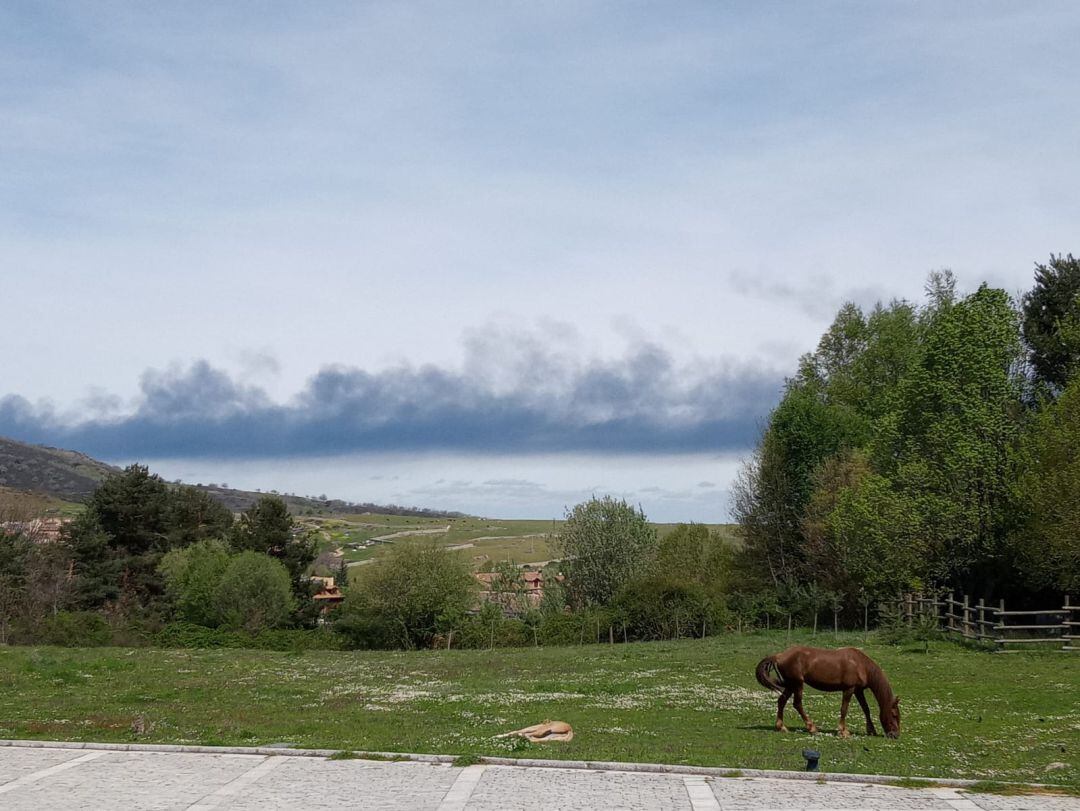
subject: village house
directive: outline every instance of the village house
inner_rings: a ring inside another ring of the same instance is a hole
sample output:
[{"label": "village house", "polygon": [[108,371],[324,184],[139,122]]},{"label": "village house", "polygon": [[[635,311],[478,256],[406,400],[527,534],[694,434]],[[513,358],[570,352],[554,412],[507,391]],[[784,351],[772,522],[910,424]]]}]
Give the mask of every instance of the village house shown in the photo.
[{"label": "village house", "polygon": [[320,623],[334,606],[339,604],[344,600],[344,595],[341,589],[335,582],[335,578],[327,576],[311,576],[311,581],[319,586],[319,590],[311,597],[320,607]]},{"label": "village house", "polygon": [[476,572],[475,576],[482,586],[479,595],[480,601],[499,605],[507,616],[517,616],[528,610],[539,608],[543,600],[544,588],[544,574],[540,571],[522,571],[515,579],[508,581],[507,576],[500,572]]}]

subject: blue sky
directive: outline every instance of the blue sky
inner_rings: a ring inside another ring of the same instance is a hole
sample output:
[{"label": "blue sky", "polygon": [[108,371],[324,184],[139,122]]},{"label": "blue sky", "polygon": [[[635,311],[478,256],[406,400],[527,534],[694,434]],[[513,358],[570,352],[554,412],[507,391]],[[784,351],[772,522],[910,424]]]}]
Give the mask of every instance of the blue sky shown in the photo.
[{"label": "blue sky", "polygon": [[919,296],[927,271],[948,266],[971,288],[984,279],[1016,292],[1030,285],[1032,263],[1077,247],[1080,122],[1080,11],[1074,3],[205,3],[14,3],[0,5],[0,288],[7,305],[0,337],[0,434],[81,448],[108,459],[149,461],[171,476],[483,512],[547,517],[591,491],[624,494],[661,519],[717,520],[727,515],[726,487],[800,353],[811,349],[840,302]]}]

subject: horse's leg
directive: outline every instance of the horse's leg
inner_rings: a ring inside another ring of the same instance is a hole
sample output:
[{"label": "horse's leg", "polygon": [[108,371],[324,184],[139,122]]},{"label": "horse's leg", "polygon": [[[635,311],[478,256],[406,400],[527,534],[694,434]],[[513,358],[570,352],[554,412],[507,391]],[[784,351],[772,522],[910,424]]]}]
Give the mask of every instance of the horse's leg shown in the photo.
[{"label": "horse's leg", "polygon": [[842,700],[839,728],[839,735],[844,738],[851,737],[851,732],[847,729],[846,718],[851,698],[855,691],[853,687],[844,690]]},{"label": "horse's leg", "polygon": [[803,694],[803,682],[798,682],[794,689],[794,705],[796,710],[803,720],[809,733],[814,734],[818,731],[815,725],[803,708],[802,698]]},{"label": "horse's leg", "polygon": [[775,727],[777,731],[784,732],[788,731],[783,719],[785,706],[792,693],[789,688],[779,696],[778,703],[777,718]]},{"label": "horse's leg", "polygon": [[857,689],[856,696],[866,718],[866,723],[867,735],[876,736],[877,732],[874,726],[869,706],[865,696],[865,689]]}]

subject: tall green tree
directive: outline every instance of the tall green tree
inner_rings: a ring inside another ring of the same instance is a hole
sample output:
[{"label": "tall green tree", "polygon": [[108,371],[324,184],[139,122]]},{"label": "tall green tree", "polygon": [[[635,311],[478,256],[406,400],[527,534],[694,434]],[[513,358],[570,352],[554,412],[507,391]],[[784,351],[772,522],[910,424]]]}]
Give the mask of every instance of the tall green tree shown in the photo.
[{"label": "tall green tree", "polygon": [[1064,390],[1056,402],[1039,414],[1026,434],[1020,456],[1023,467],[1018,483],[1018,505],[1023,511],[1024,518],[1013,534],[1011,541],[1015,558],[1028,586],[1037,589],[1052,589],[1074,594],[1080,591],[1080,380],[1074,380]]},{"label": "tall green tree", "polygon": [[607,605],[623,585],[642,574],[650,561],[657,544],[657,532],[639,508],[635,509],[625,501],[606,496],[582,502],[566,512],[564,523],[552,542],[556,552],[565,560],[566,588],[570,601],[577,606]]},{"label": "tall green tree", "polygon": [[733,488],[733,513],[741,528],[744,544],[741,554],[743,568],[758,573],[773,585],[797,576],[805,561],[805,549],[801,529],[803,515],[813,491],[815,470],[826,460],[845,449],[864,445],[869,435],[870,423],[848,404],[829,404],[821,384],[800,379],[790,382],[780,403],[773,412],[758,449],[743,468]]},{"label": "tall green tree", "polygon": [[78,607],[93,609],[109,603],[144,609],[151,608],[160,602],[164,594],[165,585],[158,567],[162,557],[171,549],[227,533],[232,523],[232,514],[204,493],[189,487],[173,487],[141,465],[133,465],[106,478],[88,500],[85,511],[65,529],[65,543],[74,561]]},{"label": "tall green tree", "polygon": [[1008,528],[1008,511],[1012,474],[1012,452],[1023,424],[1020,336],[1016,313],[1006,292],[985,286],[949,307],[936,310],[927,328],[921,361],[901,384],[898,410],[880,427],[874,456],[878,472],[892,480],[920,516],[920,526],[928,541],[928,578],[974,589],[1001,576],[1003,544]]},{"label": "tall green tree", "polygon": [[172,490],[169,497],[166,518],[169,548],[182,547],[208,539],[227,539],[234,523],[233,514],[229,509],[206,492],[197,488],[188,486],[179,486]]},{"label": "tall green tree", "polygon": [[719,597],[727,592],[732,574],[733,548],[721,534],[703,524],[680,524],[659,541],[654,569],[656,576],[683,583],[695,583],[710,597]]},{"label": "tall green tree", "polygon": [[234,526],[231,539],[234,548],[243,551],[253,551],[268,555],[280,561],[289,573],[297,597],[306,598],[310,591],[307,570],[316,557],[315,539],[298,528],[283,499],[274,495],[262,495],[252,507],[243,512]]},{"label": "tall green tree", "polygon": [[1051,255],[1049,263],[1036,265],[1034,287],[1023,296],[1023,336],[1029,350],[1030,361],[1035,380],[1052,393],[1059,392],[1067,385],[1080,366],[1080,260],[1070,255]]},{"label": "tall green tree", "polygon": [[89,499],[83,513],[66,528],[66,542],[74,559],[79,607],[92,609],[109,602],[119,602],[146,607],[163,597],[164,584],[156,569],[161,557],[171,546],[169,517],[170,495],[168,485],[158,476],[151,474],[145,466],[131,465],[120,473],[107,477]]}]

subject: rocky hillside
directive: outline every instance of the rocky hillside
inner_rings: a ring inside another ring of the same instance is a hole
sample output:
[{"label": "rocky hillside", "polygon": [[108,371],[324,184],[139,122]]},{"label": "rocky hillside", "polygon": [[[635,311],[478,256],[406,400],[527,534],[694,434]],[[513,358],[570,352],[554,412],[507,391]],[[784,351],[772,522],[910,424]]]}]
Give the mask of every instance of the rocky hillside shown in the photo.
[{"label": "rocky hillside", "polygon": [[118,469],[78,452],[43,446],[31,445],[0,437],[0,487],[48,495],[66,501],[82,501],[93,492],[104,477]]}]

